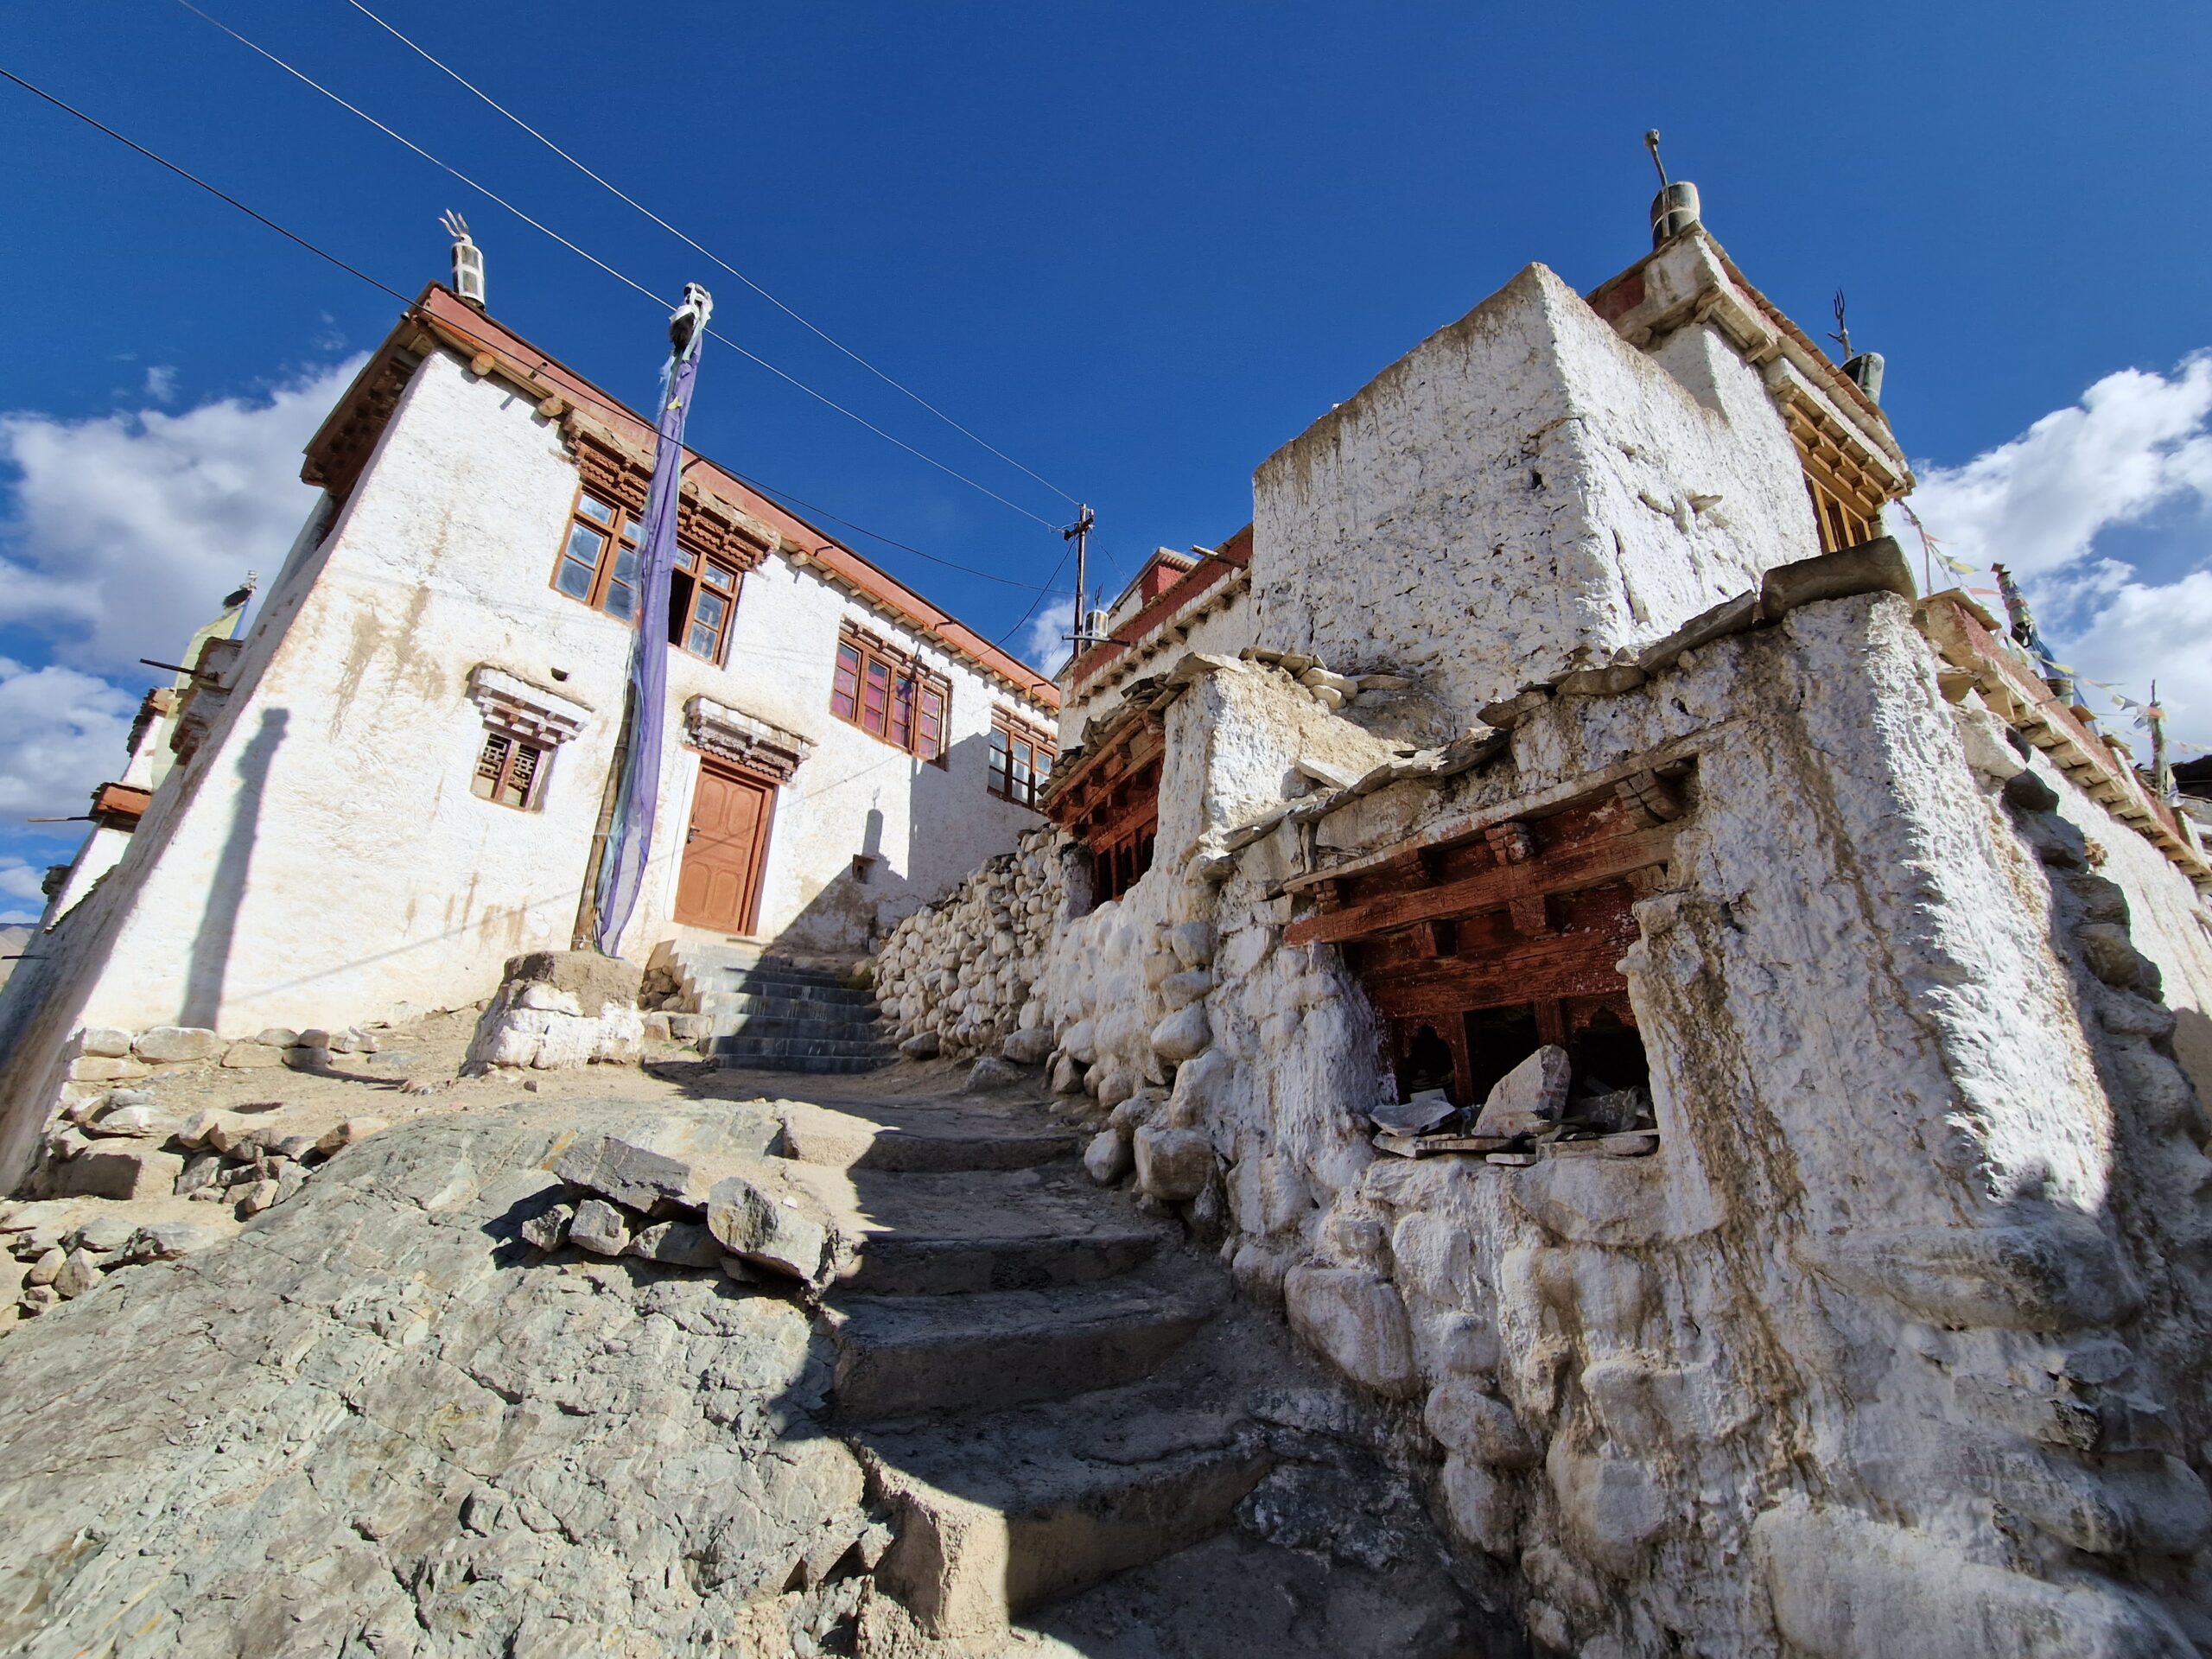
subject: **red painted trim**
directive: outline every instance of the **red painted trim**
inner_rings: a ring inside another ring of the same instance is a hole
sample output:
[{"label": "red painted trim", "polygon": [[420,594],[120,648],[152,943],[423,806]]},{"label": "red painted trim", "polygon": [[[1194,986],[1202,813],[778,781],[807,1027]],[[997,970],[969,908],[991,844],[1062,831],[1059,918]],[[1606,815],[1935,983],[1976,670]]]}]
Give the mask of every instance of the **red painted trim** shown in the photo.
[{"label": "red painted trim", "polygon": [[[1057,710],[1060,696],[1056,685],[838,541],[755,492],[706,457],[699,456],[687,467],[686,475],[770,526],[794,550],[800,550],[915,628],[999,674],[1048,709]],[[652,423],[518,335],[463,303],[440,283],[426,289],[385,342],[389,346],[424,320],[526,365],[534,376],[650,452],[658,435]]]},{"label": "red painted trim", "polygon": [[[1223,544],[1213,557],[1203,560],[1146,606],[1128,623],[1115,630],[1116,639],[1139,644],[1193,600],[1249,565],[1252,555],[1252,527],[1249,524]],[[1080,695],[1087,682],[1096,677],[1128,647],[1111,642],[1090,647],[1071,665],[1068,681],[1071,695]]]}]

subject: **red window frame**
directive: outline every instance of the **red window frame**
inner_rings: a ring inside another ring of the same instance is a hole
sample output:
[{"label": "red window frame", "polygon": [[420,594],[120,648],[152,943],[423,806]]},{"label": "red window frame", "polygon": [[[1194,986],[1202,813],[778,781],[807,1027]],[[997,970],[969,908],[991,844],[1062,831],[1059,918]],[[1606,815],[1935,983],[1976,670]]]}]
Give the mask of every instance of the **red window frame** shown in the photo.
[{"label": "red window frame", "polygon": [[831,711],[836,717],[917,758],[942,766],[946,765],[950,689],[949,681],[925,670],[880,639],[849,625],[841,630],[833,671]]},{"label": "red window frame", "polygon": [[987,786],[990,794],[1036,810],[1057,754],[1055,745],[1039,731],[1002,712],[995,710],[991,732]]},{"label": "red window frame", "polygon": [[[636,587],[639,542],[635,512],[587,483],[580,485],[550,584],[556,591],[624,621],[634,622],[639,610]],[[671,579],[670,644],[718,665],[724,661],[741,582],[741,570],[734,564],[679,544]]]}]

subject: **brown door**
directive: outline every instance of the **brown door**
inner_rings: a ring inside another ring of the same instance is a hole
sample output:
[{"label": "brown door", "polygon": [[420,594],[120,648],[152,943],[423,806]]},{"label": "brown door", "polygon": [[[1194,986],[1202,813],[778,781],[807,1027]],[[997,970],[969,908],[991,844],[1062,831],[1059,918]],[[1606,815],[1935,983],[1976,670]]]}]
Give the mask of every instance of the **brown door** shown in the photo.
[{"label": "brown door", "polygon": [[702,762],[680,873],[676,909],[677,923],[732,934],[747,933],[753,924],[756,897],[776,793],[773,785]]}]

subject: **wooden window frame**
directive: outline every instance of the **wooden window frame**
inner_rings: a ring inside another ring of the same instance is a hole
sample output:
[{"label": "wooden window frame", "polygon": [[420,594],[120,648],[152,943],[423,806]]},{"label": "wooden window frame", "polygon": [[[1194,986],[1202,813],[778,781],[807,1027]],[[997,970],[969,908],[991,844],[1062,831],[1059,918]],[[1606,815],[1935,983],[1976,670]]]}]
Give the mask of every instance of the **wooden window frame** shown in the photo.
[{"label": "wooden window frame", "polygon": [[[471,795],[493,804],[526,812],[541,809],[554,746],[532,740],[499,727],[486,727],[470,773]],[[518,771],[526,772],[518,801],[505,798]],[[484,766],[497,746],[499,753],[493,772],[487,775]],[[490,788],[480,791],[476,785],[489,777]]]},{"label": "wooden window frame", "polygon": [[[1037,811],[1057,754],[1056,744],[1039,729],[1006,710],[994,709],[987,765],[987,789],[992,796]],[[1028,776],[1026,780],[1014,775],[1021,747],[1028,749]]]},{"label": "wooden window frame", "polygon": [[[587,478],[579,482],[549,583],[555,592],[635,627],[639,620],[635,566],[627,579],[620,573],[623,553],[639,555],[640,544],[635,524],[643,505],[624,489],[605,487]],[[725,664],[746,567],[742,562],[715,556],[687,543],[681,520],[676,560],[671,575],[671,646],[721,667]],[[601,544],[580,589],[570,572],[585,570],[588,562],[577,552],[579,533],[598,538]],[[726,601],[719,624],[702,624],[699,618],[702,598],[711,595]],[[709,651],[695,649],[694,636],[702,625],[710,628]],[[632,595],[628,611],[609,607],[609,599],[618,592]],[[690,582],[678,616],[676,582],[679,575]],[[726,582],[701,581],[703,571],[726,577]],[[592,507],[602,508],[607,516],[602,518]]]},{"label": "wooden window frame", "polygon": [[[833,665],[830,705],[832,715],[891,747],[942,768],[948,767],[951,686],[948,677],[923,667],[917,656],[849,621],[841,626]],[[926,730],[933,721],[936,728],[932,751]]]}]

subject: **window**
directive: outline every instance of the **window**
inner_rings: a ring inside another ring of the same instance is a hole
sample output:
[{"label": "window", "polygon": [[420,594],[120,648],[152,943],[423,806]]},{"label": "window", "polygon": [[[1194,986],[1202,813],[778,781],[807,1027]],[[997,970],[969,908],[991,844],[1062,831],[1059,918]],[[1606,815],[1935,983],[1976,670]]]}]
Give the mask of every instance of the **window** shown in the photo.
[{"label": "window", "polygon": [[1049,776],[1055,751],[1051,742],[1037,731],[1001,711],[995,711],[990,741],[988,787],[991,794],[1034,810]]},{"label": "window", "polygon": [[477,797],[520,810],[530,810],[537,804],[537,789],[543,774],[544,749],[509,734],[494,731],[487,733],[472,778],[472,791]]},{"label": "window", "polygon": [[[639,560],[636,514],[586,487],[580,490],[553,579],[556,590],[620,619],[632,620],[638,613],[637,579]],[[680,544],[671,578],[669,644],[710,661],[721,662],[741,579],[739,566]]]},{"label": "window", "polygon": [[721,662],[734,609],[741,574],[733,567],[679,546],[671,581],[669,626],[669,643],[716,664]]},{"label": "window", "polygon": [[832,711],[839,717],[923,760],[944,765],[950,685],[922,668],[910,657],[866,631],[847,623],[841,632],[833,679]]}]

